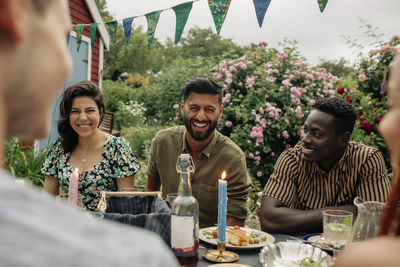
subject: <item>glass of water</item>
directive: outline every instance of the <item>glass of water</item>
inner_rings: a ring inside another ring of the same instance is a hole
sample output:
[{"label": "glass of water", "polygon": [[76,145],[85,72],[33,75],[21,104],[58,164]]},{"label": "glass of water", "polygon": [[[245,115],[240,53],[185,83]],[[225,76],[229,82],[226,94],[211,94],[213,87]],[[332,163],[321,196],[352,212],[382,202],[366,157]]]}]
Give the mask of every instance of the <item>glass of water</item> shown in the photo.
[{"label": "glass of water", "polygon": [[345,247],[350,242],[351,238],[351,230],[353,218],[353,214],[351,212],[342,210],[324,210],[323,213],[323,227],[324,237],[326,241],[333,245],[334,249],[335,256],[337,252]]}]

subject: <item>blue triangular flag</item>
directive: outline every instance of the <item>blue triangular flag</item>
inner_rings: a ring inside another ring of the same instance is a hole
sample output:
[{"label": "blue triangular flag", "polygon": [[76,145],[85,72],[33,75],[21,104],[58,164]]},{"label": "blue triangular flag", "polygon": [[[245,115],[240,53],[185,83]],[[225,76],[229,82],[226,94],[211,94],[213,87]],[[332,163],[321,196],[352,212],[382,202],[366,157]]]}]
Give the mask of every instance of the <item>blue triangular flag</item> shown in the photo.
[{"label": "blue triangular flag", "polygon": [[127,47],[128,43],[131,33],[131,27],[133,20],[136,17],[131,17],[123,19],[123,26],[125,35],[126,45]]},{"label": "blue triangular flag", "polygon": [[262,27],[263,21],[267,10],[271,1],[272,0],[253,0],[253,1],[255,8],[257,18],[260,28]]}]

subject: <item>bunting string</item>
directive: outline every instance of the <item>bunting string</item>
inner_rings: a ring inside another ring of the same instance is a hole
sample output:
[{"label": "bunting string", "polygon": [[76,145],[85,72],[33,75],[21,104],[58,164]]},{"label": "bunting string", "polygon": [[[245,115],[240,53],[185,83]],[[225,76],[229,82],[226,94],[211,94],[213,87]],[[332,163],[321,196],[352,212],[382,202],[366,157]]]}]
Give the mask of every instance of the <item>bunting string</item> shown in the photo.
[{"label": "bunting string", "polygon": [[[147,32],[148,48],[151,47],[158,21],[161,13],[166,10],[174,10],[176,18],[175,39],[175,45],[179,42],[190,13],[191,12],[193,3],[201,0],[192,0],[175,6],[150,12],[143,15],[134,16],[122,19],[104,22],[104,24],[110,37],[110,48],[115,39],[117,26],[118,22],[122,22],[125,38],[125,43],[127,48],[131,33],[132,23],[135,18],[142,17],[146,17],[148,25]],[[217,33],[219,35],[230,5],[232,0],[207,0],[209,8],[213,18]],[[94,47],[94,40],[96,35],[97,27],[100,23],[91,23],[89,24],[76,24],[72,26],[75,28],[77,39],[77,51],[79,51],[81,43],[82,33],[85,26],[89,25],[90,29],[91,45],[92,51]],[[261,28],[268,8],[270,4],[271,0],[253,0],[253,2],[259,27]],[[328,0],[317,0],[319,10],[322,14],[326,6]],[[67,43],[69,39],[67,36]]]}]

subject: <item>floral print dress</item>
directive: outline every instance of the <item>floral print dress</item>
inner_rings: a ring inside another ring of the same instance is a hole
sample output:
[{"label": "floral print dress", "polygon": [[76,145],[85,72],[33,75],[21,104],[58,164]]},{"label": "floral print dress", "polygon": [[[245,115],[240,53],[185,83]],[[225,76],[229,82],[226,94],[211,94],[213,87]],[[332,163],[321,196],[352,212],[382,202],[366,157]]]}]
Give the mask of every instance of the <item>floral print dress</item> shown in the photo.
[{"label": "floral print dress", "polygon": [[[101,161],[83,173],[79,174],[79,178],[78,187],[79,193],[83,195],[83,205],[89,210],[96,210],[100,198],[99,191],[117,191],[116,179],[133,175],[140,170],[140,166],[134,154],[131,149],[128,141],[121,137],[115,137],[108,134],[103,148]],[[71,153],[66,153],[64,150],[60,140],[57,140],[50,149],[42,166],[42,173],[46,176],[52,176],[58,178],[60,186],[65,193],[68,193],[69,182],[69,178],[75,168],[70,164],[69,160]]]}]

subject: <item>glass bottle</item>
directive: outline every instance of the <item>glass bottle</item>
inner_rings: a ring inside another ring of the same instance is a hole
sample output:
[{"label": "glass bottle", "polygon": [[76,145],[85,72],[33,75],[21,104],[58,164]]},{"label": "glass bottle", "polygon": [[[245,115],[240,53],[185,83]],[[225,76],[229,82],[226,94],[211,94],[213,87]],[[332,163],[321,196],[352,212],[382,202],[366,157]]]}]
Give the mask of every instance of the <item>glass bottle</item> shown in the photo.
[{"label": "glass bottle", "polygon": [[194,171],[194,166],[192,158],[189,154],[181,154],[178,158],[176,167],[177,171],[180,175],[180,182],[178,190],[178,195],[172,203],[171,226],[171,246],[181,266],[196,266],[198,260],[199,232],[199,209],[197,201],[192,195],[192,192],[190,178]]}]

